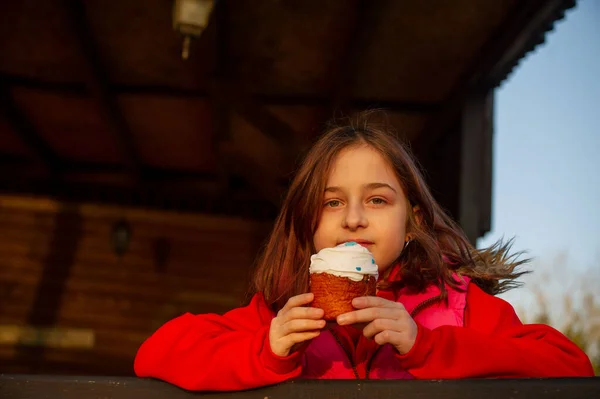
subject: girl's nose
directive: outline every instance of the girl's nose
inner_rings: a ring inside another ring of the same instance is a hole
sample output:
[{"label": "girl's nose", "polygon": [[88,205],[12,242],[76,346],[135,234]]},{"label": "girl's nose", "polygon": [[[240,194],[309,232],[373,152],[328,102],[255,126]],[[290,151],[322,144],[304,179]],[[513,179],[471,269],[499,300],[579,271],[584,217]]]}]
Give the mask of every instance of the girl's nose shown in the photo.
[{"label": "girl's nose", "polygon": [[366,228],[368,225],[368,220],[362,204],[357,205],[349,205],[343,219],[342,223],[342,227],[352,230],[355,230],[359,228]]}]

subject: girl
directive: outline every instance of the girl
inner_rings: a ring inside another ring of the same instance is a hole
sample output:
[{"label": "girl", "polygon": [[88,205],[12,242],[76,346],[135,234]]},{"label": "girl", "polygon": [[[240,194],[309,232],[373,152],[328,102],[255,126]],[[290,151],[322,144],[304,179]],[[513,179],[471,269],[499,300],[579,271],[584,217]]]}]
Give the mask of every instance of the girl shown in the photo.
[{"label": "girl", "polygon": [[[523,325],[510,305],[494,295],[516,286],[516,267],[523,263],[507,253],[510,245],[497,244],[488,250],[476,250],[435,201],[408,151],[387,129],[368,123],[363,115],[362,122],[331,128],[321,137],[308,154],[295,176],[257,268],[253,284],[254,295],[249,305],[223,314],[183,315],[165,324],[141,346],[135,360],[135,371],[138,376],[159,378],[189,390],[241,390],[277,383],[293,378],[346,379],[441,379],[487,377],[537,377],[594,375],[589,359],[578,347],[557,331],[546,325]],[[320,250],[351,241],[357,242],[371,250],[379,269],[378,296],[357,298],[353,301],[354,311],[339,316],[336,323],[325,323],[322,309],[310,307],[313,296],[309,291],[309,257]]]}]

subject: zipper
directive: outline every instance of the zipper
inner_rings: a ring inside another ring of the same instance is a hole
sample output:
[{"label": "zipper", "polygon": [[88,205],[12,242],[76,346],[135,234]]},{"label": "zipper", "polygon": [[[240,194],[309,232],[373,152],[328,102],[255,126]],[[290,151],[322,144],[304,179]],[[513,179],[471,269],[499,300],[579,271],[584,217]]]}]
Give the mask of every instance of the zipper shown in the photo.
[{"label": "zipper", "polygon": [[347,357],[352,367],[353,372],[356,378],[357,379],[361,379],[360,378],[357,371],[356,366],[352,358],[351,354],[348,350],[341,342],[341,341],[338,336],[333,329],[328,326],[327,327],[327,328],[330,332],[338,344],[343,350]]},{"label": "zipper", "polygon": [[367,364],[366,373],[365,379],[369,379],[369,376],[372,364],[375,358],[382,346],[379,346],[375,351],[369,360]]},{"label": "zipper", "polygon": [[442,294],[438,295],[438,296],[430,298],[420,303],[410,312],[410,316],[413,318],[419,313],[426,308],[442,300]]},{"label": "zipper", "polygon": [[[428,307],[442,300],[442,295],[438,295],[438,296],[430,298],[420,303],[410,312],[410,316],[413,318],[419,313]],[[351,355],[348,350],[341,342],[341,341],[333,329],[328,326],[327,328],[330,332],[338,344],[343,350],[347,357],[352,367],[353,372],[356,378],[356,379],[360,379],[354,362]],[[383,346],[379,346],[375,351],[367,363],[365,379],[369,379],[369,376],[371,369],[372,364],[375,358],[382,347]]]}]

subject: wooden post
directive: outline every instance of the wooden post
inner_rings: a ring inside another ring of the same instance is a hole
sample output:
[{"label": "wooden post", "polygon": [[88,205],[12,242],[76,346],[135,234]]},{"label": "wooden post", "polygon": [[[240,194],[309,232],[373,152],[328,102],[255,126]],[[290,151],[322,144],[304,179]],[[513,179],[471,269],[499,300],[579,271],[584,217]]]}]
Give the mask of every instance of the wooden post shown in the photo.
[{"label": "wooden post", "polygon": [[[43,365],[45,350],[50,347],[57,346],[59,340],[65,345],[64,339],[55,334],[49,333],[48,329],[55,326],[58,320],[67,283],[71,269],[75,261],[75,255],[83,233],[83,220],[77,206],[69,204],[61,204],[55,220],[52,238],[47,255],[44,261],[42,274],[36,290],[35,296],[28,315],[27,324],[38,337],[37,339],[19,339],[16,358],[29,364],[33,372]],[[84,332],[84,341],[93,342],[89,332]],[[78,346],[82,345],[81,341]]]},{"label": "wooden post", "polygon": [[466,100],[461,114],[460,145],[459,193],[458,220],[469,240],[474,244],[478,238],[490,230],[491,210],[491,204],[493,114],[494,91],[490,90],[470,93]]}]

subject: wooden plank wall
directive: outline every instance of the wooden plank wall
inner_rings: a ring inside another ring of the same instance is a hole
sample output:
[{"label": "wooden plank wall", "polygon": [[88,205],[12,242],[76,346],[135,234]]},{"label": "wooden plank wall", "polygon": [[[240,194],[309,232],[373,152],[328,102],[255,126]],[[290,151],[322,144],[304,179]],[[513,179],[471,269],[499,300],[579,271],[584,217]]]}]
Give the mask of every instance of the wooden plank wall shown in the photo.
[{"label": "wooden plank wall", "polygon": [[[194,313],[216,312],[221,313],[241,304],[246,296],[249,273],[271,224],[233,218],[82,204],[66,204],[46,199],[2,196],[0,200],[0,373],[41,373],[66,374],[131,375],[135,352],[143,340],[164,322],[187,311]],[[114,223],[121,219],[127,220],[131,227],[132,237],[128,252],[120,257],[113,251],[110,236]]]}]

